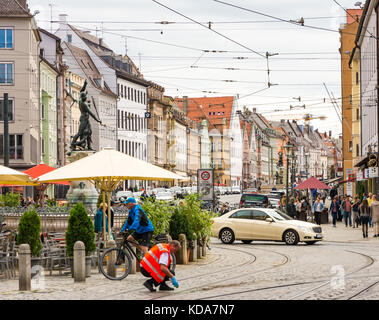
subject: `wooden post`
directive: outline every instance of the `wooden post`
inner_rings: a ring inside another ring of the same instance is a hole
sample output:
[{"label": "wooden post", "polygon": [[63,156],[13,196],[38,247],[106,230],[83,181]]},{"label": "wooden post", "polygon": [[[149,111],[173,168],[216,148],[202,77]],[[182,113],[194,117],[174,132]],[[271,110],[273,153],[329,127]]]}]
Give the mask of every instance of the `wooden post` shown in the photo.
[{"label": "wooden post", "polygon": [[[115,266],[116,260],[116,250],[114,250],[114,252],[110,255],[108,260],[107,263],[107,274],[113,277],[117,277],[116,276],[117,271]],[[107,244],[107,248],[111,248],[116,247],[116,243],[114,240],[110,240]]]},{"label": "wooden post", "polygon": [[111,192],[108,192],[108,240],[111,240]]},{"label": "wooden post", "polygon": [[197,238],[195,233],[194,236],[194,240],[192,241],[194,245],[194,247],[190,249],[190,256],[189,260],[190,262],[194,262],[197,261]]},{"label": "wooden post", "polygon": [[103,206],[103,235],[104,247],[106,247],[106,243],[107,239],[106,234],[107,234],[106,227],[106,220],[105,216],[106,214],[104,206],[105,204],[105,191],[102,191],[102,195],[103,201],[102,200]]},{"label": "wooden post", "polygon": [[181,245],[181,247],[179,253],[179,264],[188,264],[187,257],[187,242],[185,234],[179,234],[179,241]]},{"label": "wooden post", "polygon": [[85,282],[86,278],[86,274],[85,255],[86,257],[85,250],[85,246],[83,242],[79,241],[76,241],[74,245],[74,262],[73,260],[74,268],[74,282]]},{"label": "wooden post", "polygon": [[31,253],[29,244],[21,244],[19,248],[19,291],[30,291],[31,289]]}]

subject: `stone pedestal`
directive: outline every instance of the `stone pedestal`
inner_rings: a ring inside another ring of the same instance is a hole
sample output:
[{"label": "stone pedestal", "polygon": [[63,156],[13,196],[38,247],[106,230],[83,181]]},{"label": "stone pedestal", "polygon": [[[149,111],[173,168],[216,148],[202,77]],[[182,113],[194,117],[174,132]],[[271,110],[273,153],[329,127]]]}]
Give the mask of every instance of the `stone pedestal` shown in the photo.
[{"label": "stone pedestal", "polygon": [[74,282],[85,282],[86,278],[86,268],[85,257],[86,259],[85,250],[85,246],[83,242],[81,241],[77,241],[74,245],[74,255],[73,259],[74,275]]},{"label": "stone pedestal", "polygon": [[[67,193],[67,197],[69,206],[72,206],[81,201],[86,208],[96,212],[97,208],[98,193],[95,188],[93,184],[89,181],[83,180],[85,181],[74,181],[70,182],[70,188]],[[69,163],[72,163],[80,159],[95,153],[95,151],[90,151],[71,151],[67,158]]]}]

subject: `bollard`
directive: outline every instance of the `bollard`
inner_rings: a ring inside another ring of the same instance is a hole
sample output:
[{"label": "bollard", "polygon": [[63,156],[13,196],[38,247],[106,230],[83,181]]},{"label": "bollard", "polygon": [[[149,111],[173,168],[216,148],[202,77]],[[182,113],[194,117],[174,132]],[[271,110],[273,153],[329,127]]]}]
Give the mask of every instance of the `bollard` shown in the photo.
[{"label": "bollard", "polygon": [[179,264],[188,264],[187,257],[187,242],[185,234],[179,234],[179,241],[181,245],[181,247],[179,253]]},{"label": "bollard", "polygon": [[197,255],[197,259],[201,259],[202,257],[201,253],[202,251],[201,244],[201,240],[199,239],[197,239],[197,251],[196,249]]},{"label": "bollard", "polygon": [[197,238],[195,233],[194,235],[194,240],[192,240],[193,246],[194,247],[190,249],[190,257],[189,261],[193,262],[197,261]]},{"label": "bollard", "polygon": [[[136,274],[136,273],[137,265],[136,267],[137,261],[134,255],[132,253],[131,258],[131,267],[130,274]],[[131,245],[131,249],[132,249],[135,254],[136,252],[136,247],[132,246]]]},{"label": "bollard", "polygon": [[76,241],[74,245],[74,259],[73,263],[74,269],[74,282],[85,282],[86,276],[85,255],[86,257],[85,250],[85,246],[83,242],[79,241]]},{"label": "bollard", "polygon": [[31,289],[31,255],[30,248],[29,244],[21,244],[19,248],[19,291],[30,291]]},{"label": "bollard", "polygon": [[[115,249],[109,257],[109,259],[107,262],[107,273],[109,276],[116,277],[117,272],[116,267],[116,251]],[[107,244],[107,248],[111,248],[116,247],[116,243],[114,240],[110,240]]]},{"label": "bollard", "polygon": [[203,241],[202,252],[202,256],[205,257],[206,255],[207,241],[206,237],[203,237]]}]

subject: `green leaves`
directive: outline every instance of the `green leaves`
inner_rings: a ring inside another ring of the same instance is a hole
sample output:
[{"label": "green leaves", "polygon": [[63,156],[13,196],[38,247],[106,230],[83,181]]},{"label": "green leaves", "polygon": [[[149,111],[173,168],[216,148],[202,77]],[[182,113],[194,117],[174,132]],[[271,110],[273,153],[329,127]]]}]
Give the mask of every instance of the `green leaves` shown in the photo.
[{"label": "green leaves", "polygon": [[95,250],[96,248],[94,240],[95,236],[93,223],[91,219],[88,215],[83,204],[79,203],[72,207],[68,221],[68,228],[66,232],[66,244],[67,256],[73,256],[73,248],[76,241],[81,241],[84,243],[87,255]]},{"label": "green leaves", "polygon": [[39,257],[42,249],[42,246],[40,238],[40,218],[35,209],[26,210],[20,219],[18,227],[17,242],[18,245],[25,244],[29,244],[32,256]]},{"label": "green leaves", "polygon": [[16,193],[8,193],[4,195],[2,194],[0,194],[0,206],[3,207],[16,207],[20,205],[20,194]]},{"label": "green leaves", "polygon": [[169,232],[170,221],[173,211],[173,207],[169,205],[163,201],[158,201],[152,202],[148,199],[143,202],[141,206],[154,226],[154,235],[156,235]]}]

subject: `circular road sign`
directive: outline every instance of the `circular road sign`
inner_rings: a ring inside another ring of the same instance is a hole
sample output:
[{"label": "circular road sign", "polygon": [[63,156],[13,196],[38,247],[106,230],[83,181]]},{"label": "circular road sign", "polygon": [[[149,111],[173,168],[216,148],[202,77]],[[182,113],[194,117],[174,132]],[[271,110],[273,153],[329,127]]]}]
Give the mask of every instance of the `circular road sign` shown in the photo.
[{"label": "circular road sign", "polygon": [[201,174],[202,181],[203,180],[209,180],[210,176],[210,173],[207,171],[203,171]]}]

